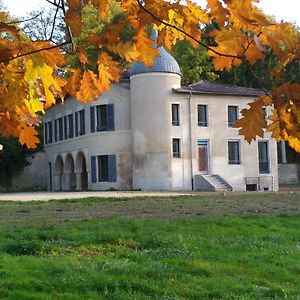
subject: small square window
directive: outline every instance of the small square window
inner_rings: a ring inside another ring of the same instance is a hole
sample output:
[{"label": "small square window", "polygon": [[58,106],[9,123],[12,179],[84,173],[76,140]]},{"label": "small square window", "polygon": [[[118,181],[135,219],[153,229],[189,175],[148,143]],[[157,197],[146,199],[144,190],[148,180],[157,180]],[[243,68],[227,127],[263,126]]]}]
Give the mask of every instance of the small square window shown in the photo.
[{"label": "small square window", "polygon": [[179,104],[172,104],[172,126],[180,126],[179,108]]},{"label": "small square window", "polygon": [[240,142],[238,141],[228,141],[228,163],[236,165],[236,164],[240,164]]},{"label": "small square window", "polygon": [[235,122],[238,118],[238,106],[228,106],[228,127],[234,127],[234,124]]},{"label": "small square window", "polygon": [[173,157],[175,158],[179,158],[181,157],[180,148],[180,139],[175,138],[174,140],[173,138]]},{"label": "small square window", "polygon": [[208,125],[207,110],[207,105],[198,105],[198,126],[205,127],[209,126]]}]

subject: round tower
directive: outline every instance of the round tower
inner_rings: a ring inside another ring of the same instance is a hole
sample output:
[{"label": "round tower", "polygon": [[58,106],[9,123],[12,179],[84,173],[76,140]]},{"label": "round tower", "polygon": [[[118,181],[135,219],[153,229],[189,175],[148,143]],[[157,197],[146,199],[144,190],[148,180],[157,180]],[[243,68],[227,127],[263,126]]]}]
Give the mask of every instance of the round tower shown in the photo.
[{"label": "round tower", "polygon": [[[171,167],[172,151],[171,128],[171,100],[174,96],[173,89],[180,86],[181,77],[179,65],[174,58],[162,47],[158,47],[159,56],[155,58],[153,66],[147,67],[142,63],[135,62],[132,66],[130,72],[130,88],[131,110],[131,126],[133,142],[133,188],[145,190],[170,190],[172,187],[172,172]],[[153,30],[151,39],[156,40],[156,35]],[[155,43],[152,47],[157,47]]]}]

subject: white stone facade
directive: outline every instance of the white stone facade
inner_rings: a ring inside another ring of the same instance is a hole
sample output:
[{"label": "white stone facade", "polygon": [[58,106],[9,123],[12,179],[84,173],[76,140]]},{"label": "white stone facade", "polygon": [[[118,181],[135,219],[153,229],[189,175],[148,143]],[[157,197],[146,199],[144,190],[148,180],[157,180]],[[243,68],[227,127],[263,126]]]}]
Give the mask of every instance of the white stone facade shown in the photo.
[{"label": "white stone facade", "polygon": [[[271,138],[269,133],[249,145],[238,133],[238,129],[228,126],[228,106],[238,107],[238,112],[253,100],[254,96],[245,95],[198,92],[180,90],[180,75],[166,72],[150,72],[132,75],[129,79],[112,85],[110,93],[106,93],[95,102],[83,104],[69,97],[64,103],[48,109],[45,116],[45,148],[50,164],[48,189],[57,190],[107,190],[111,189],[126,190],[136,189],[147,190],[179,190],[186,191],[207,189],[198,176],[206,175],[219,175],[233,190],[242,191],[247,189],[264,190],[278,190],[278,178],[277,149],[275,140]],[[199,123],[199,105],[206,109],[206,124]],[[177,104],[179,123],[174,125],[174,112],[172,113],[172,104]],[[57,138],[55,142],[55,131]]]}]

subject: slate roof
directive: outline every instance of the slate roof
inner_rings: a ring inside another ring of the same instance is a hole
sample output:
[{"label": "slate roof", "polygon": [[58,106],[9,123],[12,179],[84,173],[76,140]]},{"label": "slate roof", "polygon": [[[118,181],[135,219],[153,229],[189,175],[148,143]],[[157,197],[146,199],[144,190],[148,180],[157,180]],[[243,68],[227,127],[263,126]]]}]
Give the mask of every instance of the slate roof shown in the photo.
[{"label": "slate roof", "polygon": [[159,47],[158,49],[159,53],[159,56],[154,58],[154,63],[151,67],[147,67],[143,64],[145,63],[134,62],[131,68],[130,73],[132,75],[136,74],[154,72],[158,72],[171,73],[180,74],[180,69],[178,64],[174,57],[169,54],[164,47]]},{"label": "slate roof", "polygon": [[[133,75],[142,73],[157,72],[170,73],[181,74],[179,65],[175,59],[172,55],[168,53],[164,47],[157,47],[157,43],[154,43],[152,47],[157,48],[159,52],[159,56],[154,58],[154,63],[151,67],[147,67],[142,63],[138,62],[134,62],[130,70],[130,75]],[[157,41],[157,32],[156,30],[152,30],[151,34],[151,38],[153,41]]]},{"label": "slate roof", "polygon": [[261,89],[236,86],[227,84],[211,82],[202,80],[200,82],[183,87],[179,88],[173,88],[174,93],[183,93],[204,94],[225,95],[248,96],[260,96],[264,94],[264,93]]}]

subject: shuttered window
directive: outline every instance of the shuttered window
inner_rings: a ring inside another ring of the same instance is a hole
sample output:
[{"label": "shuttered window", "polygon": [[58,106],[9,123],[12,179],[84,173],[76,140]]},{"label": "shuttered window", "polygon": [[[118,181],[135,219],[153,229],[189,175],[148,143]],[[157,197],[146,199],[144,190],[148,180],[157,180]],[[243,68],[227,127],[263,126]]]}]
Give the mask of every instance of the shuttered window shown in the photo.
[{"label": "shuttered window", "polygon": [[49,144],[53,142],[53,127],[52,122],[51,120],[48,124],[48,142]]},{"label": "shuttered window", "polygon": [[68,117],[68,136],[69,138],[73,138],[74,136],[74,129],[73,118],[73,114],[69,114]]},{"label": "shuttered window", "polygon": [[79,133],[78,126],[79,122],[78,118],[79,120],[78,116],[79,118],[79,112],[75,112],[75,136],[77,137]]},{"label": "shuttered window", "polygon": [[85,113],[84,109],[80,111],[79,112],[79,135],[84,135],[85,133]]},{"label": "shuttered window", "polygon": [[62,141],[63,139],[63,119],[62,117],[58,119],[58,125],[59,137],[59,141]]},{"label": "shuttered window", "polygon": [[117,180],[116,161],[116,155],[102,155],[98,156],[98,181],[101,182],[116,182]]},{"label": "shuttered window", "polygon": [[94,132],[95,128],[95,122],[96,124],[96,130],[99,131],[112,131],[115,129],[114,120],[114,105],[112,104],[108,104],[106,105],[100,105],[96,106],[96,121],[95,119],[95,115],[94,108],[92,109],[91,107],[91,132]]},{"label": "shuttered window", "polygon": [[68,139],[68,123],[67,116],[64,116],[64,138],[67,139]]},{"label": "shuttered window", "polygon": [[56,120],[58,119],[54,120],[54,134],[55,142],[57,142],[58,138],[58,134],[57,129],[58,131],[58,120]]},{"label": "shuttered window", "polygon": [[95,108],[96,107],[92,106],[90,108],[90,129],[92,133],[95,132]]},{"label": "shuttered window", "polygon": [[44,143],[47,144],[48,144],[48,123],[45,123],[44,126]]},{"label": "shuttered window", "polygon": [[93,183],[97,182],[97,171],[96,160],[96,156],[91,156],[91,180]]}]

